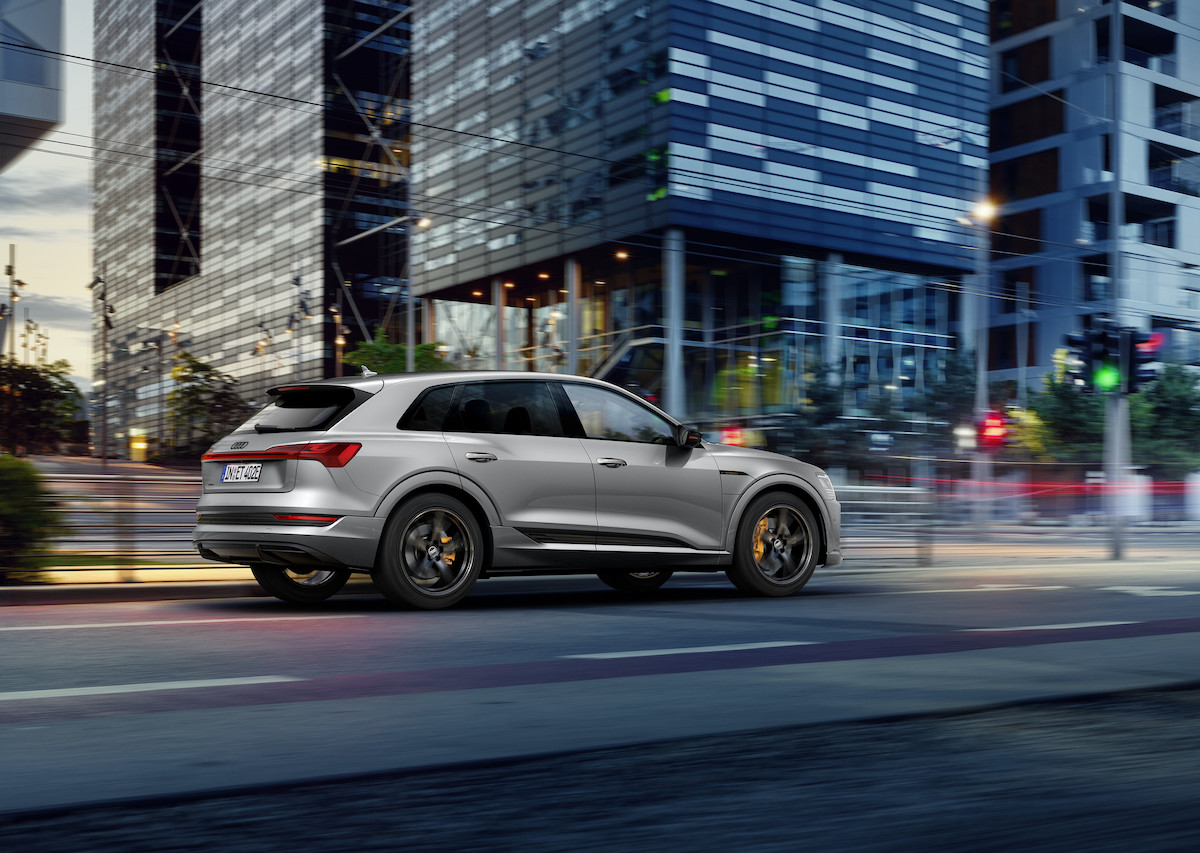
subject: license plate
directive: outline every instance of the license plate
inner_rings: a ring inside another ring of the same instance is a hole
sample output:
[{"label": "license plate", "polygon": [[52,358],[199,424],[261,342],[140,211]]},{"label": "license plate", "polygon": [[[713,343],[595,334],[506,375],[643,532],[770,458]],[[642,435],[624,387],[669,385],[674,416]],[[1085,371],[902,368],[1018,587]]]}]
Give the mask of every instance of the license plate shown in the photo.
[{"label": "license plate", "polygon": [[262,467],[262,463],[239,463],[237,464],[227,464],[224,468],[221,479],[222,483],[235,483],[258,482]]}]

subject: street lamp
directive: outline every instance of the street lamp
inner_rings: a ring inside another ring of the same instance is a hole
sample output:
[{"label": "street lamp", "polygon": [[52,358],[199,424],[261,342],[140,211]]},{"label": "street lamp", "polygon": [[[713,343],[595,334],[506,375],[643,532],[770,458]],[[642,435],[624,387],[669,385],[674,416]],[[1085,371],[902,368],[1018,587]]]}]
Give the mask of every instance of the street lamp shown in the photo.
[{"label": "street lamp", "polygon": [[163,334],[160,330],[159,337],[148,340],[144,343],[144,347],[153,347],[156,351],[156,383],[159,400],[159,418],[158,453],[160,457],[165,458],[166,433],[165,418],[167,402],[163,376],[163,351],[164,347]]},{"label": "street lamp", "polygon": [[[988,379],[989,341],[989,309],[991,258],[991,226],[997,214],[997,208],[990,200],[984,199],[974,206],[969,216],[959,217],[958,222],[972,229],[976,236],[974,272],[974,286],[966,298],[972,309],[965,330],[975,334],[976,380],[974,408],[975,422],[980,422],[989,408]],[[977,446],[972,457],[972,479],[978,487],[974,515],[979,535],[986,537],[990,511],[988,503],[990,487],[985,487],[991,480],[991,457]]]},{"label": "street lamp", "polygon": [[106,283],[101,276],[96,276],[87,287],[94,292],[96,299],[100,302],[102,319],[101,328],[102,339],[101,348],[101,365],[100,438],[101,472],[106,474],[108,449],[107,420],[107,402],[108,386],[107,382],[108,352],[108,332],[113,326],[112,316],[116,310],[107,302]]},{"label": "street lamp", "polygon": [[9,305],[0,307],[0,317],[7,321],[9,333],[9,357],[15,363],[16,316],[15,305],[22,299],[19,290],[28,286],[25,282],[15,278],[15,244],[10,244],[10,253],[9,262],[6,266],[4,273],[8,276],[10,289],[9,296]]}]

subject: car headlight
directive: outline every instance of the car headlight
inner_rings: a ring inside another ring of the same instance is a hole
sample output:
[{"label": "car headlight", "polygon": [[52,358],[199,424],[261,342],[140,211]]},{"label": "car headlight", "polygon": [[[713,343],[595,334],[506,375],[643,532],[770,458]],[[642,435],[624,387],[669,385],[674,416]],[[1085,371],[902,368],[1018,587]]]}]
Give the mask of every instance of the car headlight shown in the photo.
[{"label": "car headlight", "polygon": [[828,501],[836,501],[836,491],[829,476],[823,472],[818,472],[817,477],[818,483]]}]

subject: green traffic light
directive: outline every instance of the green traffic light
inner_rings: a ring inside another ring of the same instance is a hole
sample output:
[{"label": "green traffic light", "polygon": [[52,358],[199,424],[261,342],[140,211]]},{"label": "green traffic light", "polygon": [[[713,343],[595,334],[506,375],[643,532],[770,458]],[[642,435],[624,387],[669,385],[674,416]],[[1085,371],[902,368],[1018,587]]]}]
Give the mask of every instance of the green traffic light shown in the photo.
[{"label": "green traffic light", "polygon": [[1120,385],[1120,371],[1114,366],[1110,364],[1103,364],[1097,367],[1093,375],[1093,386],[1097,391],[1108,392],[1115,390]]}]

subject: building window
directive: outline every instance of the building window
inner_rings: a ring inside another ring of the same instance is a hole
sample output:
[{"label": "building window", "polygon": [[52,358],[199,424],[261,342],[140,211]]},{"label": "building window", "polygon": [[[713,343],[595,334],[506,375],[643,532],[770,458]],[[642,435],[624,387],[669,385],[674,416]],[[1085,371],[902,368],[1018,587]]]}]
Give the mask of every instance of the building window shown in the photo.
[{"label": "building window", "polygon": [[990,124],[991,130],[990,147],[993,151],[1015,146],[1062,133],[1065,129],[1063,92],[1059,91],[1035,97],[992,111]]},{"label": "building window", "polygon": [[1010,92],[1022,87],[1043,82],[1050,78],[1050,39],[1042,39],[1002,53],[1000,59],[1000,92]]},{"label": "building window", "polygon": [[44,86],[49,85],[49,60],[36,50],[37,45],[7,21],[0,20],[0,41],[5,42],[0,47],[0,80],[33,85]]}]

